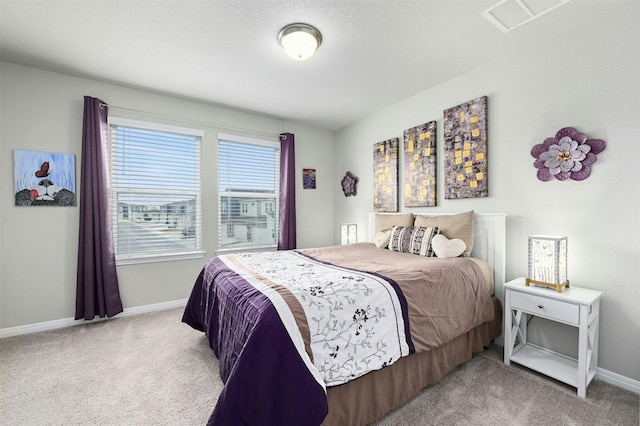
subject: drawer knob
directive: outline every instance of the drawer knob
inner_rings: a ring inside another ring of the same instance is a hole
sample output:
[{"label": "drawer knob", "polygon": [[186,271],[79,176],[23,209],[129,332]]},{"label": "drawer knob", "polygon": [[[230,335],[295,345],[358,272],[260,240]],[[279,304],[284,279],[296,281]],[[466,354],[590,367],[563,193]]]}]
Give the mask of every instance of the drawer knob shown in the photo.
[{"label": "drawer knob", "polygon": [[538,307],[539,309],[543,309],[545,307],[541,304],[539,304]]}]

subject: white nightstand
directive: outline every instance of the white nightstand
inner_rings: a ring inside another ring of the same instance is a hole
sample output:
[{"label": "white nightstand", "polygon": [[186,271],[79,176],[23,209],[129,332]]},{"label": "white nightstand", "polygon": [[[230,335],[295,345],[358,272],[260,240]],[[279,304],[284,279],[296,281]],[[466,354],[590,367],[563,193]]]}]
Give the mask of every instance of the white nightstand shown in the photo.
[{"label": "white nightstand", "polygon": [[[596,375],[598,346],[600,292],[572,286],[561,293],[547,287],[526,286],[524,277],[505,283],[504,363],[508,365],[512,361],[576,387],[578,396],[584,398],[587,386]],[[527,342],[527,325],[529,316],[537,316],[579,328],[578,360]]]}]

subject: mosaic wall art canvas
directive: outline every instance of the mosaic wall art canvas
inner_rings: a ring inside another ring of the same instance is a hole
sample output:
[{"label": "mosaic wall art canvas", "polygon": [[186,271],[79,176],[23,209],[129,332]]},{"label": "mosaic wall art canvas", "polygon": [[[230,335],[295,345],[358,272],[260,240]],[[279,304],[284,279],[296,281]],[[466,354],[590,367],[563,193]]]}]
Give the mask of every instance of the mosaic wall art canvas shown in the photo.
[{"label": "mosaic wall art canvas", "polygon": [[445,199],[488,197],[487,172],[487,97],[485,96],[451,108],[444,111],[444,157]]},{"label": "mosaic wall art canvas", "polygon": [[373,158],[374,170],[374,211],[379,212],[398,212],[398,167],[399,145],[399,138],[394,138],[374,144]]},{"label": "mosaic wall art canvas", "polygon": [[404,131],[404,203],[405,207],[437,206],[436,193],[436,122],[432,121],[409,129]]},{"label": "mosaic wall art canvas", "polygon": [[14,155],[15,201],[15,206],[76,206],[75,169],[75,156],[71,154],[62,154],[58,153],[15,150]]}]

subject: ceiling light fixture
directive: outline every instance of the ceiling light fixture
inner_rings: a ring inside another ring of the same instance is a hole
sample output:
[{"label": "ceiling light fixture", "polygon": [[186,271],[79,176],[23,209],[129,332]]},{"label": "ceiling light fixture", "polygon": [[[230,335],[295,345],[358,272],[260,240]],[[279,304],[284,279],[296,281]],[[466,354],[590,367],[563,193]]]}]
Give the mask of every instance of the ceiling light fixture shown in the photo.
[{"label": "ceiling light fixture", "polygon": [[290,58],[299,61],[303,61],[309,59],[315,52],[322,42],[322,35],[316,28],[310,25],[302,23],[296,23],[288,25],[281,29],[278,35],[278,41]]}]

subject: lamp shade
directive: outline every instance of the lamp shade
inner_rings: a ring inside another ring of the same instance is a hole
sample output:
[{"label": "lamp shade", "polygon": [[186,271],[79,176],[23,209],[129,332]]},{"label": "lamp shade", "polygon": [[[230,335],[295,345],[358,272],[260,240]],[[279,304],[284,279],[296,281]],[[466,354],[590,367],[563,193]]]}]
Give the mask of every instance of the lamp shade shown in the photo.
[{"label": "lamp shade", "polygon": [[527,285],[532,283],[556,288],[558,292],[561,292],[563,287],[569,287],[567,260],[568,240],[566,236],[559,237],[555,236],[534,235],[529,237],[528,242],[528,272]]},{"label": "lamp shade", "polygon": [[278,40],[288,56],[297,61],[303,61],[309,59],[315,52],[322,42],[322,35],[316,28],[310,25],[301,23],[297,23],[288,25],[281,29],[278,35]]},{"label": "lamp shade", "polygon": [[341,245],[351,244],[357,242],[357,224],[353,223],[346,223],[341,225]]}]

